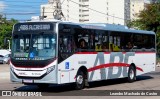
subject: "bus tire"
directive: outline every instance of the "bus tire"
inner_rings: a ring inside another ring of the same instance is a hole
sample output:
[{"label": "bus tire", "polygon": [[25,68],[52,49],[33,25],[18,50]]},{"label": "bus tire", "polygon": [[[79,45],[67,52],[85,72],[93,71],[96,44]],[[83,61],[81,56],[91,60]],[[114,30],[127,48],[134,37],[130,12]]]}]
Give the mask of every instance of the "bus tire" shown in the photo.
[{"label": "bus tire", "polygon": [[136,80],[136,68],[133,67],[135,66],[130,66],[128,72],[128,82],[132,83],[133,82]]},{"label": "bus tire", "polygon": [[75,87],[76,90],[80,90],[84,88],[85,84],[85,78],[83,77],[85,77],[83,72],[81,71],[79,71],[76,76],[76,80]]}]

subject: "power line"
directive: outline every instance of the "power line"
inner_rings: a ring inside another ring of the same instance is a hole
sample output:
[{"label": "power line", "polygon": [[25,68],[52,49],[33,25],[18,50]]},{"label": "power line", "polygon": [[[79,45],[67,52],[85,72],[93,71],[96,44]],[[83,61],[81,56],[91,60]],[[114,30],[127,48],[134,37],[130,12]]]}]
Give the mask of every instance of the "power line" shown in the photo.
[{"label": "power line", "polygon": [[[125,19],[111,15],[98,11],[89,7],[84,6],[84,7],[96,12],[102,14],[112,17],[123,20],[125,20]],[[81,4],[80,4],[71,0],[68,0],[78,5],[83,5]]]},{"label": "power line", "polygon": [[[98,13],[112,17],[124,20],[123,18],[118,17],[111,15],[109,15],[105,13],[101,12],[91,8],[84,6],[85,7],[89,9]],[[16,14],[21,15],[27,15],[36,14],[40,14],[38,13],[34,13],[36,12],[32,13],[5,13],[8,15],[18,15]],[[25,7],[34,8],[38,8],[34,6],[20,5],[13,5],[13,4],[10,6],[16,6],[16,8],[19,7]],[[22,2],[27,3],[25,2],[27,1],[14,1],[16,0],[12,1],[5,0],[3,1],[12,2]],[[80,4],[74,1],[70,0],[68,0],[78,5],[83,5],[81,4]],[[27,2],[28,3],[41,3],[39,2]],[[64,0],[61,2],[61,6],[63,4],[65,0]],[[52,12],[43,12],[46,13],[54,13]],[[17,11],[18,11],[18,10],[17,9]]]}]

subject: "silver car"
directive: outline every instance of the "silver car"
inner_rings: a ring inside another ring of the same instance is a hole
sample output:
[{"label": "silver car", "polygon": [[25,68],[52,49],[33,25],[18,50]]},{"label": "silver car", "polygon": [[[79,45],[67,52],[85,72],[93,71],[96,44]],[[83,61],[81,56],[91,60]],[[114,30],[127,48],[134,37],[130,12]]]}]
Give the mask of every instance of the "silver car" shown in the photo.
[{"label": "silver car", "polygon": [[10,58],[10,54],[8,54],[4,56],[3,59],[3,64],[9,64]]},{"label": "silver car", "polygon": [[0,63],[4,64],[8,64],[10,60],[10,54],[8,54],[4,56],[2,55],[0,55]]}]

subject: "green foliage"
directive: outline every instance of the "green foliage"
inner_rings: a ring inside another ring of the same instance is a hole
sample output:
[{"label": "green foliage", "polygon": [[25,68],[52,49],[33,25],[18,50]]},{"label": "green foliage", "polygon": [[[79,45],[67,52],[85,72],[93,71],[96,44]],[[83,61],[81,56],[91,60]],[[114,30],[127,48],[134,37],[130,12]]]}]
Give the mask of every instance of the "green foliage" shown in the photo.
[{"label": "green foliage", "polygon": [[8,48],[8,44],[4,44],[4,39],[6,38],[11,41],[12,37],[11,39],[12,33],[12,28],[14,24],[18,22],[18,21],[13,19],[9,20],[6,20],[6,18],[3,18],[1,14],[0,16],[0,49],[7,49]]},{"label": "green foliage", "polygon": [[140,12],[139,16],[138,14],[138,19],[136,20],[134,20],[128,24],[132,25],[131,26],[131,27],[135,27],[139,29],[142,29],[151,30],[155,32],[157,32],[160,25],[160,3],[152,3],[154,4],[150,4],[146,5],[146,8]]},{"label": "green foliage", "polygon": [[160,49],[160,2],[155,2],[151,4],[147,4],[144,10],[142,10],[138,16],[138,19],[131,21],[133,22],[128,22],[128,25],[129,27],[138,29],[147,30],[154,31],[156,33],[157,39],[157,48]]}]

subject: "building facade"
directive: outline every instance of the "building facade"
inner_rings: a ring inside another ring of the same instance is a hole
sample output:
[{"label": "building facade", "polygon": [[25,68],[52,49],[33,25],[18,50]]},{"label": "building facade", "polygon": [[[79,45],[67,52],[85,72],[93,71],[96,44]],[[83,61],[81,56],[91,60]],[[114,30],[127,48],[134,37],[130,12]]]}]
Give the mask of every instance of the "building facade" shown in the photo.
[{"label": "building facade", "polygon": [[[48,3],[48,4],[41,5],[41,16],[48,16],[45,18],[50,19],[51,19],[55,18],[55,14],[59,13],[60,15],[61,16],[57,16],[62,20],[74,22],[89,23],[104,23],[117,24],[126,25],[124,24],[128,21],[125,20],[130,20],[135,17],[135,13],[139,12],[139,10],[143,9],[143,4],[137,1],[141,1],[142,2],[144,0],[98,0],[100,1],[94,0],[49,0]],[[58,8],[57,6],[58,4]],[[132,14],[133,12],[134,14]],[[136,4],[137,3],[139,4]]]},{"label": "building facade", "polygon": [[130,19],[132,20],[137,19],[137,17],[141,10],[142,11],[144,8],[144,0],[130,0],[132,1],[130,5],[130,9],[131,7],[130,12]]}]

